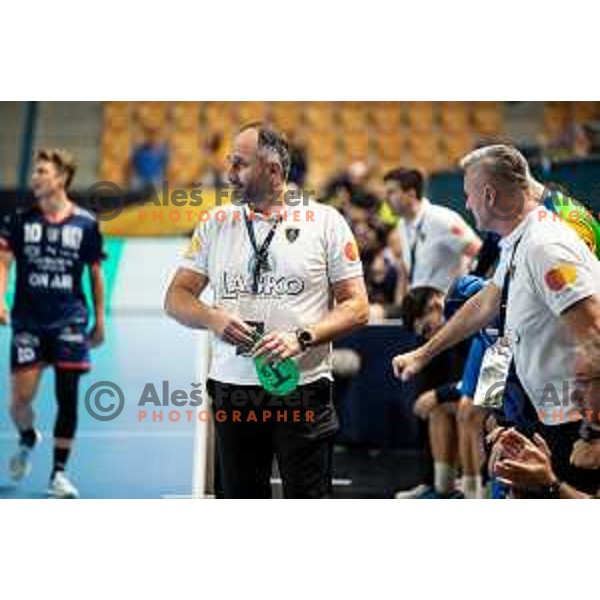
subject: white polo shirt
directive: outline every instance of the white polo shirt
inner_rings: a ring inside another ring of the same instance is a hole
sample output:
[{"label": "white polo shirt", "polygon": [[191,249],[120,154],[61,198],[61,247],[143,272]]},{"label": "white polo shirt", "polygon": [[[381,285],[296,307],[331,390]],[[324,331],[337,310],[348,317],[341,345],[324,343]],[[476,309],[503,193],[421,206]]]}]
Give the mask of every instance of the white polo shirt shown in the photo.
[{"label": "white polo shirt", "polygon": [[494,278],[494,284],[501,288],[517,241],[521,239],[514,255],[514,269],[507,302],[506,333],[511,339],[517,375],[544,424],[555,425],[569,421],[569,413],[575,408],[570,399],[574,386],[575,343],[573,338],[560,321],[560,315],[575,303],[595,294],[600,296],[600,263],[574,231],[563,223],[553,220],[543,207],[535,210],[510,234],[500,241],[501,256]]},{"label": "white polo shirt", "polygon": [[[332,207],[309,200],[305,205],[287,208],[284,220],[279,223],[269,248],[269,270],[260,274],[258,294],[252,294],[252,267],[254,252],[244,220],[244,209],[231,205],[213,209],[207,221],[199,224],[179,266],[207,275],[215,295],[215,304],[247,321],[263,323],[265,332],[274,330],[289,331],[313,325],[322,320],[333,306],[332,283],[364,275],[355,239],[346,220]],[[212,335],[212,360],[208,376],[221,382],[243,385],[259,385],[252,357],[242,356],[237,348]],[[300,385],[306,384],[325,376],[332,380],[331,343],[312,348],[295,358],[301,370]],[[261,246],[272,226],[273,219],[255,212],[253,224],[257,246]]]},{"label": "white polo shirt", "polygon": [[480,238],[459,214],[445,207],[433,204],[427,199],[423,197],[419,212],[414,220],[409,223],[403,219],[398,224],[402,244],[403,256],[406,265],[407,273],[411,273],[411,248],[414,247],[415,265],[409,287],[430,286],[447,293],[452,282],[457,276],[465,274],[463,256],[466,249]]}]

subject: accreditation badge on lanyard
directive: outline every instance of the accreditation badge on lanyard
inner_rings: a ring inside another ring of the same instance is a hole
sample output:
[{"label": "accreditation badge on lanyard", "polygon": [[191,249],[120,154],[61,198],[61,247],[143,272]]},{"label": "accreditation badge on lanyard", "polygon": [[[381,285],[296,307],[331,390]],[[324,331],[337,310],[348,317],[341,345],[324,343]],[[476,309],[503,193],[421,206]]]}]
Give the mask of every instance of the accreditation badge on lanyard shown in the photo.
[{"label": "accreditation badge on lanyard", "polygon": [[498,340],[485,351],[482,361],[473,402],[475,406],[497,409],[502,408],[505,394],[506,384],[513,357],[512,345],[510,336],[505,334],[506,317],[508,298],[511,280],[514,274],[514,261],[516,252],[521,239],[520,237],[515,244],[507,271],[505,275],[501,294],[499,336]]},{"label": "accreditation badge on lanyard", "polygon": [[475,406],[498,409],[502,407],[508,374],[513,357],[509,336],[503,336],[487,349],[483,357],[480,369],[477,385],[473,402]]},{"label": "accreditation badge on lanyard", "polygon": [[269,249],[280,222],[279,218],[274,219],[269,230],[262,243],[258,244],[254,228],[254,211],[250,212],[244,207],[244,220],[248,236],[252,249],[252,255],[249,263],[251,295],[245,299],[243,304],[240,308],[241,316],[245,323],[251,327],[254,333],[252,346],[246,347],[237,346],[236,354],[246,357],[251,357],[250,349],[266,332],[266,326],[272,307],[272,298],[260,295],[260,277],[271,270],[269,258]]},{"label": "accreditation badge on lanyard", "polygon": [[[268,332],[266,328],[272,305],[269,298],[259,298],[260,292],[260,279],[262,274],[270,269],[268,253],[270,244],[281,221],[281,217],[276,218],[262,244],[259,246],[256,239],[252,217],[245,211],[245,224],[254,255],[251,262],[252,292],[248,313],[243,317],[245,321],[253,330],[253,347]],[[272,395],[281,396],[291,393],[297,388],[300,378],[300,370],[296,361],[291,358],[275,363],[267,361],[264,357],[254,358],[255,371],[262,387]],[[241,356],[251,356],[250,348],[241,349]]]}]

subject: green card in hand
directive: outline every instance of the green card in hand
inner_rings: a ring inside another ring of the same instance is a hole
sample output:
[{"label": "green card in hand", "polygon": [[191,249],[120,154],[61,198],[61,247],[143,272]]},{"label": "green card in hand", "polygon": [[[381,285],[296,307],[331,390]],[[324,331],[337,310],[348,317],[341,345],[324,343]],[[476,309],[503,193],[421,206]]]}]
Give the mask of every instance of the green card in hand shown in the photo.
[{"label": "green card in hand", "polygon": [[265,357],[257,357],[254,361],[257,374],[261,384],[264,389],[271,394],[281,396],[291,393],[297,388],[300,377],[300,370],[296,362],[291,358],[275,364],[271,363],[267,363]]}]

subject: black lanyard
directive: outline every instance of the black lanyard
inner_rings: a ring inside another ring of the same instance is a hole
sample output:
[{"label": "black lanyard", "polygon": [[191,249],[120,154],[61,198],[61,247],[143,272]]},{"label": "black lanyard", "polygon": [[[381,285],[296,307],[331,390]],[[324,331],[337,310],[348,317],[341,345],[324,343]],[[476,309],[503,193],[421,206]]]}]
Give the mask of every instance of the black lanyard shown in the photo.
[{"label": "black lanyard", "polygon": [[255,259],[252,277],[252,293],[257,295],[260,276],[263,270],[268,270],[268,249],[274,237],[277,228],[282,218],[279,215],[272,226],[260,247],[258,246],[255,235],[253,219],[248,214],[247,210],[244,210],[244,219],[249,238],[253,249]]},{"label": "black lanyard", "polygon": [[512,276],[513,276],[515,255],[522,238],[522,235],[516,242],[513,249],[507,270],[504,278],[501,295],[499,317],[499,337],[503,337],[505,333],[506,316],[507,310],[508,298]]},{"label": "black lanyard", "polygon": [[415,229],[415,239],[411,246],[410,251],[410,260],[409,279],[409,283],[412,284],[415,270],[417,245],[422,234],[422,230],[424,225],[425,216],[424,214]]}]

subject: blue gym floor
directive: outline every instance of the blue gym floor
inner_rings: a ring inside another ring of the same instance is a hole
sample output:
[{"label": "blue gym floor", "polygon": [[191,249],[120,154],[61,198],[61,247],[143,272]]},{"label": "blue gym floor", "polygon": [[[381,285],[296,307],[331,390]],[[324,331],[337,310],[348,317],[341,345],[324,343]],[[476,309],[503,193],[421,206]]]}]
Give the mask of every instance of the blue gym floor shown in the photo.
[{"label": "blue gym floor", "polygon": [[[84,498],[159,498],[172,495],[191,494],[194,423],[188,423],[183,408],[179,409],[184,422],[167,422],[168,407],[163,409],[165,422],[138,421],[138,402],[146,383],[152,383],[162,397],[162,380],[168,380],[170,388],[189,391],[195,371],[196,339],[193,333],[162,316],[114,316],[109,322],[106,343],[93,353],[93,370],[82,378],[80,391],[78,439],[68,466],[68,472]],[[9,390],[9,328],[0,327],[0,375],[0,498],[45,498],[52,457],[52,430],[55,415],[54,376],[51,369],[46,370],[35,404],[36,422],[45,438],[33,454],[33,470],[30,477],[17,485],[13,484],[7,475],[7,463],[16,446],[16,436],[8,412]],[[94,382],[110,379],[122,388],[126,399],[124,411],[113,421],[104,422],[93,419],[85,409],[83,399],[88,389]]]},{"label": "blue gym floor", "polygon": [[[147,316],[114,316],[109,320],[106,343],[93,353],[93,370],[82,378],[79,403],[80,424],[75,448],[68,466],[68,472],[79,489],[82,498],[155,498],[189,496],[192,490],[194,422],[187,422],[186,407],[180,409],[182,421],[175,423],[167,420],[168,408],[164,409],[164,422],[138,421],[138,403],[145,385],[152,382],[158,393],[162,395],[162,380],[169,380],[170,390],[179,389],[189,391],[196,370],[197,340],[194,333],[155,313]],[[37,426],[41,429],[44,439],[33,454],[33,471],[27,479],[15,486],[7,476],[8,459],[17,447],[17,439],[8,412],[9,390],[9,328],[0,327],[0,399],[0,498],[45,498],[52,458],[52,431],[55,416],[54,377],[52,370],[46,370],[35,404]],[[334,457],[334,496],[338,498],[391,498],[395,490],[408,488],[416,483],[414,457],[411,452],[339,448]],[[104,380],[115,382],[122,388],[126,399],[124,411],[115,419],[107,422],[96,421],[84,407],[85,392],[95,383]],[[146,407],[150,415],[153,407]]]}]

